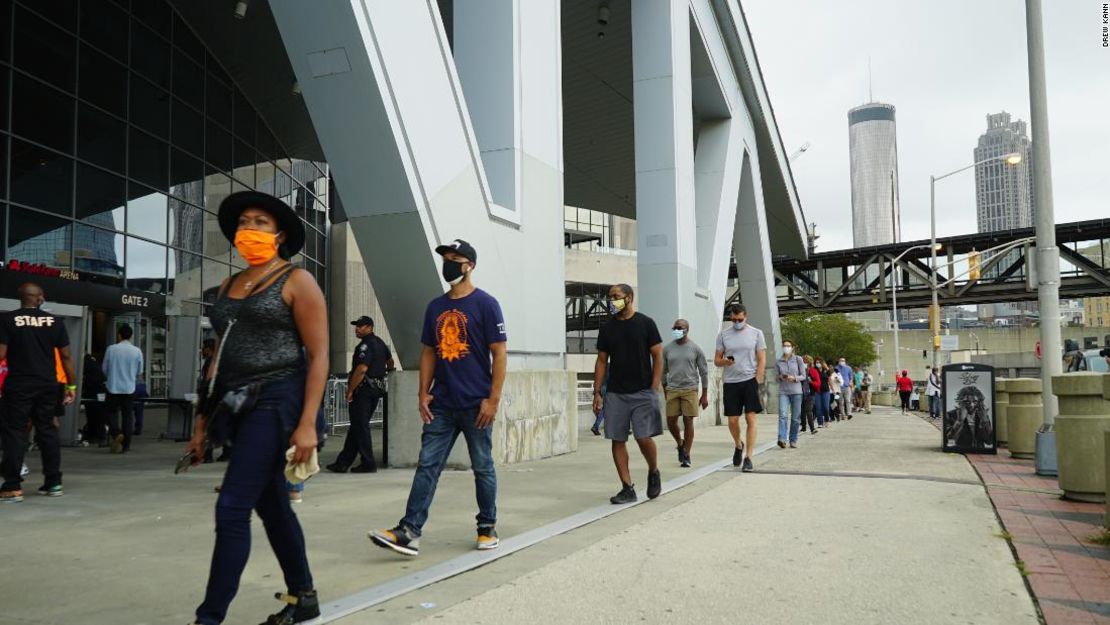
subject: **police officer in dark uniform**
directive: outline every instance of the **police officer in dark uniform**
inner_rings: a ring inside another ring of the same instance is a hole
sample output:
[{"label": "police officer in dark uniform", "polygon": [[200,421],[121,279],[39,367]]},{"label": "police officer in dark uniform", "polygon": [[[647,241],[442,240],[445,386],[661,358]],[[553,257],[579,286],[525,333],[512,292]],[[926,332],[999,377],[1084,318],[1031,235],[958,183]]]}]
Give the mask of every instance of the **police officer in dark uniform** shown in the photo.
[{"label": "police officer in dark uniform", "polygon": [[[346,399],[349,404],[350,427],[344,445],[335,462],[325,467],[331,472],[344,473],[349,470],[355,473],[373,473],[377,470],[372,448],[370,421],[379,401],[385,394],[385,374],[394,368],[391,352],[383,340],[374,333],[374,321],[365,315],[351,322],[360,341],[356,347],[348,380]],[[357,456],[361,458],[361,463],[353,468],[349,468]]]},{"label": "police officer in dark uniform", "polygon": [[74,401],[77,389],[68,336],[61,319],[39,308],[45,299],[43,290],[37,284],[27,283],[18,288],[22,308],[0,315],[0,359],[7,358],[9,371],[5,382],[0,419],[0,441],[3,451],[3,460],[0,466],[4,482],[0,489],[0,503],[23,501],[20,473],[27,447],[27,427],[29,422],[34,424],[36,442],[40,449],[43,463],[44,483],[39,492],[50,497],[63,495],[59,437],[53,412],[58,395],[55,350],[59,353],[66,378],[63,401],[66,406]]}]

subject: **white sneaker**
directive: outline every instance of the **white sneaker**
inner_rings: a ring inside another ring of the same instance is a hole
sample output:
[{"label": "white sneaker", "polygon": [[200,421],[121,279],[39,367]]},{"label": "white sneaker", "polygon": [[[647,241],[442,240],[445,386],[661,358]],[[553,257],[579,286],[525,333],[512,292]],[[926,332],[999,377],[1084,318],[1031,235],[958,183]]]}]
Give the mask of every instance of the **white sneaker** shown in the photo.
[{"label": "white sneaker", "polygon": [[22,477],[26,477],[30,474],[30,470],[28,466],[24,463],[23,463],[21,468],[20,475]]}]

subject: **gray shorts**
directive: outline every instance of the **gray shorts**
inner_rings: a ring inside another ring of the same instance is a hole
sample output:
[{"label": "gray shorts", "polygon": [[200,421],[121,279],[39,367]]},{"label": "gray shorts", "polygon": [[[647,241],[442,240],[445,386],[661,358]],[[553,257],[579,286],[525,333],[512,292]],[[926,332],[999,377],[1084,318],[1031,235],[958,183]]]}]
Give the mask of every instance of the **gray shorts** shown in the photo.
[{"label": "gray shorts", "polygon": [[661,435],[663,431],[663,426],[659,394],[649,388],[644,390],[626,394],[610,392],[605,395],[604,407],[605,419],[605,436],[612,441],[627,442],[630,430],[636,440]]}]

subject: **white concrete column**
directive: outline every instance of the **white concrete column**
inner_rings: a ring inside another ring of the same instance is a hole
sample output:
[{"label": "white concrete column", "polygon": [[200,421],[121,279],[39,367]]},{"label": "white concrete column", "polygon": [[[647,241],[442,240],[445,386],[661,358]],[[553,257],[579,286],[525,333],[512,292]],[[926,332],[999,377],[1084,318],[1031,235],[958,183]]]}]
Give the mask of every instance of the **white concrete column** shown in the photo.
[{"label": "white concrete column", "polygon": [[689,4],[684,0],[655,0],[632,3],[634,109],[639,308],[663,327],[692,308],[697,283],[696,222],[694,206],[694,177]]},{"label": "white concrete column", "polygon": [[762,194],[756,192],[759,175],[758,163],[750,153],[744,158],[742,169],[734,238],[734,252],[736,259],[741,299],[748,312],[748,321],[754,326],[764,331],[768,348],[767,361],[769,368],[778,356],[781,339],[779,316],[775,293],[766,216]]}]

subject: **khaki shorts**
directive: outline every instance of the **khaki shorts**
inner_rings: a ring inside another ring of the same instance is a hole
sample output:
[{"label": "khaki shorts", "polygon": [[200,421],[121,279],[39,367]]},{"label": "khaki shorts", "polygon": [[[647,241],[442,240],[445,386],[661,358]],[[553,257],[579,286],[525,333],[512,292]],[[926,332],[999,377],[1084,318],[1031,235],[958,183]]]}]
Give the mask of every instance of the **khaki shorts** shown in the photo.
[{"label": "khaki shorts", "polygon": [[697,390],[665,390],[666,408],[666,417],[673,417],[683,416],[687,417],[696,417],[699,413],[698,401],[699,397]]}]

